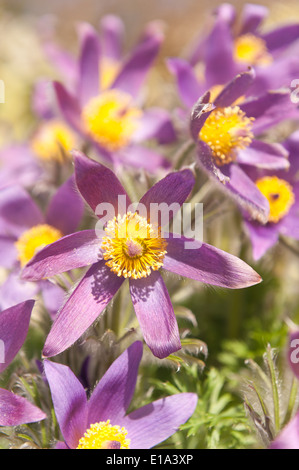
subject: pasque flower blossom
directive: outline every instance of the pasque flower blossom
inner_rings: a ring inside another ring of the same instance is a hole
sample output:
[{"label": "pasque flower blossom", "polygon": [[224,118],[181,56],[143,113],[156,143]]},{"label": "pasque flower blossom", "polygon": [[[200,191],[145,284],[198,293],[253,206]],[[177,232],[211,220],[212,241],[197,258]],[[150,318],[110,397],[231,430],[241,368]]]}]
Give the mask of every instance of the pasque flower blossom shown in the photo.
[{"label": "pasque flower blossom", "polygon": [[[4,359],[1,353],[0,368],[0,374],[6,369],[13,360],[25,341],[27,335],[31,314],[34,304],[34,300],[28,300],[5,310],[0,313],[0,334],[1,344],[3,347]],[[0,426],[16,426],[22,424],[39,421],[46,418],[45,413],[23,397],[19,396],[8,390],[0,388]]]},{"label": "pasque flower blossom", "polygon": [[270,92],[257,98],[249,98],[242,100],[243,96],[253,83],[255,75],[253,69],[238,75],[225,86],[211,104],[210,99],[209,91],[199,99],[192,109],[190,130],[197,147],[198,163],[216,182],[221,183],[220,187],[225,189],[234,199],[257,219],[264,223],[268,220],[269,212],[269,202],[247,175],[243,168],[249,166],[267,169],[285,169],[289,167],[288,154],[286,148],[279,144],[268,143],[258,139],[259,135],[271,126],[280,122],[281,116],[280,108],[285,104],[289,103],[289,93],[284,91]]},{"label": "pasque flower blossom", "polygon": [[60,186],[49,202],[44,214],[26,190],[17,185],[11,185],[4,188],[0,191],[0,227],[1,265],[11,271],[1,288],[1,307],[5,308],[32,297],[41,289],[45,303],[51,314],[55,314],[63,298],[63,290],[43,279],[38,285],[25,283],[19,279],[20,270],[34,255],[40,249],[67,234],[76,230],[83,216],[84,204],[74,185],[73,176]]},{"label": "pasque flower blossom", "polygon": [[149,449],[163,441],[176,432],[181,424],[185,423],[192,415],[197,403],[197,395],[193,393],[181,393],[160,399],[131,412],[126,414],[134,393],[143,346],[141,342],[137,341],[121,354],[112,364],[98,383],[88,399],[85,390],[70,368],[64,365],[45,360],[44,365],[46,377],[50,387],[54,407],[64,442],[58,442],[56,447],[62,449]]},{"label": "pasque flower blossom", "polygon": [[298,179],[299,163],[299,132],[295,131],[284,143],[284,146],[289,153],[289,160],[290,166],[288,171],[278,171],[274,172],[269,170],[252,170],[247,172],[256,185],[269,201],[270,211],[268,222],[266,224],[262,224],[249,217],[247,213],[244,216],[244,223],[250,238],[254,259],[258,260],[273,246],[277,243],[280,235],[286,236],[298,240],[299,238],[299,183]]},{"label": "pasque flower blossom", "polygon": [[81,23],[79,28],[80,44],[80,56],[75,68],[76,83],[69,86],[57,81],[53,85],[60,111],[64,119],[84,140],[89,142],[102,160],[145,168],[150,171],[169,165],[168,161],[156,151],[140,144],[153,138],[163,145],[173,141],[176,137],[174,129],[167,111],[159,108],[141,109],[139,95],[141,87],[159,51],[163,37],[156,27],[148,27],[137,46],[127,57],[121,58],[120,47],[121,22],[114,17],[108,16],[103,23],[104,27],[102,37],[89,25]]},{"label": "pasque flower blossom", "polygon": [[[56,274],[87,265],[92,265],[74,290],[56,318],[45,344],[43,354],[47,357],[55,355],[72,345],[94,321],[101,313],[126,279],[129,278],[130,291],[134,307],[146,342],[156,357],[163,358],[181,348],[178,327],[169,295],[159,270],[161,267],[180,276],[187,277],[208,284],[230,288],[244,288],[260,282],[261,278],[252,268],[238,258],[207,244],[193,241],[193,249],[185,249],[185,242],[191,240],[177,234],[168,233],[168,239],[164,238],[160,227],[152,225],[150,220],[128,209],[131,203],[124,189],[112,171],[75,150],[74,155],[76,180],[79,191],[92,210],[96,211],[99,204],[111,204],[117,215],[106,223],[105,230],[85,230],[64,237],[41,250],[23,269],[22,279],[37,280],[50,277]],[[169,208],[173,202],[182,205],[193,188],[194,178],[191,170],[187,169],[171,173],[157,183],[141,198],[140,203],[150,212],[150,203],[165,203]],[[122,206],[119,208],[119,196],[122,196]]]}]

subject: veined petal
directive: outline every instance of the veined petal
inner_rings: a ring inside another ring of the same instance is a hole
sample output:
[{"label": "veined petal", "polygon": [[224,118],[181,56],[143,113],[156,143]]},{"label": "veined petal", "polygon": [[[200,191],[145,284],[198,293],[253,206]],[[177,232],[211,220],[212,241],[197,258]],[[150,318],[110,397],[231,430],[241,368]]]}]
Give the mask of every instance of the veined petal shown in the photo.
[{"label": "veined petal", "polygon": [[0,374],[10,364],[24,343],[28,331],[31,314],[34,304],[34,300],[28,300],[8,308],[0,313],[0,336],[1,340],[4,345],[4,362],[0,362]]},{"label": "veined petal", "polygon": [[[78,151],[74,151],[73,156],[74,154],[76,182],[79,190],[85,200],[94,211],[96,211],[98,205],[102,203],[107,204],[111,204],[115,212],[111,218],[115,215],[125,213],[130,203],[129,197],[127,196],[126,192],[113,172],[108,168],[95,161],[90,159],[82,153]],[[119,205],[119,196],[122,196],[124,204]]]},{"label": "veined petal", "polygon": [[135,449],[148,449],[153,447],[165,440],[177,431],[181,425],[185,423],[192,415],[195,410],[197,402],[197,395],[193,393],[181,393],[157,400],[134,411],[127,416],[121,423],[128,431],[128,437],[131,441],[130,448]]},{"label": "veined petal", "polygon": [[22,279],[31,280],[38,280],[51,277],[63,272],[73,269],[89,265],[98,261],[101,257],[101,252],[100,248],[101,240],[97,231],[92,229],[77,232],[66,236],[47,246],[38,252],[34,257],[24,268],[22,272]]},{"label": "veined petal", "polygon": [[46,214],[46,222],[50,225],[57,228],[65,235],[72,233],[77,229],[84,213],[84,202],[75,185],[74,175],[72,175],[67,181],[62,184],[52,198],[48,206]]},{"label": "veined petal", "polygon": [[17,395],[7,390],[0,388],[0,426],[16,426],[27,423],[35,422],[43,420],[47,417],[45,413],[24,398]]},{"label": "veined petal", "polygon": [[45,360],[44,363],[45,374],[50,388],[55,412],[61,431],[67,445],[72,448],[76,448],[79,440],[87,429],[87,400],[85,390],[70,368],[64,365]]},{"label": "veined petal", "polygon": [[208,284],[234,289],[248,287],[261,282],[261,277],[246,263],[237,257],[226,252],[204,243],[177,235],[169,234],[167,249],[167,253],[164,259],[163,268],[176,274]]},{"label": "veined petal", "polygon": [[114,420],[117,424],[117,420],[124,417],[129,406],[134,393],[137,379],[139,365],[142,357],[143,347],[142,342],[136,341],[114,361],[102,378],[92,393],[88,403],[88,427],[93,423],[109,420]]},{"label": "veined petal", "polygon": [[282,430],[270,445],[269,449],[297,449],[298,451],[299,445],[299,411]]},{"label": "veined petal", "polygon": [[246,94],[248,90],[254,81],[255,75],[254,69],[251,68],[249,71],[243,72],[237,75],[228,83],[217,97],[214,103],[215,106],[224,108],[232,105],[237,99]]},{"label": "veined petal", "polygon": [[56,317],[51,330],[46,340],[43,353],[44,357],[50,357],[58,354],[69,347],[82,336],[82,335],[92,324],[103,311],[122,284],[124,280],[111,273],[104,260],[101,260],[90,268],[84,276]]},{"label": "veined petal", "polygon": [[259,260],[266,252],[268,250],[277,243],[279,234],[276,226],[272,224],[263,225],[253,221],[245,221],[245,226],[249,234],[250,239],[252,247],[252,254],[255,261]]},{"label": "veined petal", "polygon": [[135,311],[146,343],[156,357],[160,358],[164,358],[181,348],[180,338],[176,319],[168,292],[160,273],[154,270],[149,277],[135,280],[130,279],[130,291]]},{"label": "veined petal", "polygon": [[259,168],[279,170],[277,169],[288,169],[290,165],[288,158],[288,153],[281,144],[272,144],[257,140],[253,140],[249,147],[243,150],[238,151],[237,159],[238,163],[242,164],[251,165],[255,166]]}]

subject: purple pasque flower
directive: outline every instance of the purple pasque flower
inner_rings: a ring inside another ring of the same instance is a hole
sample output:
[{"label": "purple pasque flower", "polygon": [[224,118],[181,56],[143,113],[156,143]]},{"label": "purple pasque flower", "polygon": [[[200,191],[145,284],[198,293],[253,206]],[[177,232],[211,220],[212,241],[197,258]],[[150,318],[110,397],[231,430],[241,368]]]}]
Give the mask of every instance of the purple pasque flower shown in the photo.
[{"label": "purple pasque flower", "polygon": [[248,173],[254,183],[265,196],[269,202],[270,210],[268,221],[266,224],[262,224],[250,217],[245,212],[244,217],[244,223],[251,241],[253,257],[256,260],[260,259],[269,249],[277,243],[280,235],[299,240],[299,183],[298,179],[299,163],[299,132],[295,131],[283,144],[289,155],[290,168],[286,171],[277,171],[250,169]]},{"label": "purple pasque flower", "polygon": [[[28,331],[31,314],[34,304],[34,300],[27,300],[27,301],[17,304],[5,310],[0,313],[0,373],[2,373],[10,364],[24,343]],[[16,426],[27,423],[39,421],[45,419],[46,415],[38,408],[25,399],[5,389],[0,388],[0,426]]]},{"label": "purple pasque flower", "polygon": [[[106,204],[113,208],[113,213],[117,215],[106,222],[105,230],[87,230],[66,236],[39,252],[24,268],[22,278],[26,280],[37,280],[87,265],[92,265],[74,290],[56,318],[46,341],[43,353],[45,357],[53,356],[71,346],[92,324],[105,308],[127,278],[129,279],[130,291],[134,307],[145,341],[156,357],[164,358],[181,347],[178,327],[169,295],[159,270],[161,267],[176,274],[209,284],[230,288],[244,288],[260,282],[260,276],[250,267],[238,258],[207,244],[193,241],[193,249],[185,249],[185,243],[191,239],[169,232],[167,240],[162,236],[161,220],[152,220],[137,213],[138,207],[146,210],[150,215],[151,205],[161,204],[170,209],[175,202],[179,209],[193,188],[194,180],[192,172],[188,169],[171,173],[154,185],[141,199],[138,206],[132,213],[129,198],[119,181],[111,170],[76,151],[74,155],[76,180],[79,191],[91,208],[99,216],[98,208],[102,206],[106,211]],[[171,220],[173,214],[171,209],[168,214]]]},{"label": "purple pasque flower", "polygon": [[[269,447],[271,449],[299,449],[299,412],[297,411],[296,413],[284,427],[271,443]],[[298,328],[294,326],[291,329],[289,333],[288,349],[287,356],[289,365],[295,377],[299,380],[299,332]]]},{"label": "purple pasque flower", "polygon": [[0,190],[0,226],[1,266],[10,270],[6,280],[1,287],[1,307],[5,308],[32,297],[41,291],[46,306],[50,313],[55,314],[64,297],[62,289],[46,280],[42,280],[37,284],[25,282],[19,278],[20,270],[34,255],[37,251],[46,245],[76,230],[83,216],[84,206],[81,196],[76,191],[73,176],[64,182],[52,197],[44,214],[26,190],[17,185],[8,186]]},{"label": "purple pasque flower", "polygon": [[88,399],[81,383],[68,366],[44,360],[45,373],[50,387],[54,408],[64,441],[57,444],[56,448],[73,449],[77,448],[86,449],[150,449],[165,440],[177,431],[180,425],[186,422],[194,412],[197,402],[197,395],[193,393],[181,393],[160,399],[131,412],[126,414],[134,393],[143,347],[141,341],[135,342],[115,360],[98,383]]},{"label": "purple pasque flower", "polygon": [[201,168],[210,176],[220,183],[219,187],[224,189],[245,209],[262,222],[267,222],[269,211],[269,203],[244,171],[244,167],[249,166],[266,169],[285,169],[289,167],[288,156],[286,148],[279,144],[268,143],[256,138],[270,126],[278,123],[282,118],[280,107],[289,102],[289,93],[284,91],[270,92],[257,98],[242,99],[254,80],[254,71],[250,70],[236,76],[233,80],[229,82],[211,104],[209,91],[199,99],[192,110],[191,117],[190,130],[197,147],[198,162]]},{"label": "purple pasque flower", "polygon": [[254,67],[256,74],[256,78],[251,90],[252,95],[258,96],[268,91],[285,87],[290,87],[293,79],[299,76],[299,62],[298,58],[299,44],[299,23],[292,23],[280,26],[264,33],[262,29],[263,21],[268,17],[268,10],[264,5],[245,4],[239,16],[236,12],[235,7],[226,2],[218,7],[214,13],[214,21],[210,33],[202,35],[190,54],[188,60],[196,76],[196,70],[201,70],[201,76],[200,85],[204,84],[208,88],[225,84],[236,75],[250,67]]},{"label": "purple pasque flower", "polygon": [[174,129],[167,111],[159,108],[142,109],[140,98],[140,90],[151,67],[159,52],[163,37],[157,27],[148,27],[138,44],[127,57],[122,58],[120,51],[120,37],[121,23],[114,17],[105,17],[102,39],[98,34],[89,24],[84,23],[79,25],[80,49],[80,54],[77,65],[76,82],[70,89],[61,82],[55,82],[53,85],[59,109],[64,120],[86,141],[90,143],[104,161],[130,165],[138,168],[142,167],[152,172],[161,167],[170,167],[166,158],[149,147],[141,145],[146,141],[155,140],[160,144],[166,144],[172,142],[176,137]]}]

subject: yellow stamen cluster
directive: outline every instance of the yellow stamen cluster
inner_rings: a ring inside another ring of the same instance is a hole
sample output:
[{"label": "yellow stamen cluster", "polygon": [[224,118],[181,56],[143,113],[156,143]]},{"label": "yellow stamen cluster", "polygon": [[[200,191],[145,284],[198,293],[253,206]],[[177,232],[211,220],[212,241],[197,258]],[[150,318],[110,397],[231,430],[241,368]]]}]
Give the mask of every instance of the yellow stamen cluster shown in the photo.
[{"label": "yellow stamen cluster", "polygon": [[76,146],[76,138],[74,134],[68,126],[61,122],[56,120],[46,122],[39,128],[31,142],[31,146],[34,152],[40,159],[49,161],[52,160],[62,163],[67,159],[71,159],[70,150]]},{"label": "yellow stamen cluster", "polygon": [[119,150],[129,144],[132,136],[138,126],[138,121],[142,114],[141,110],[132,106],[132,99],[130,95],[115,89],[111,89],[103,92],[89,101],[83,110],[82,117],[87,133],[101,145],[111,151]]},{"label": "yellow stamen cluster", "polygon": [[250,145],[254,136],[251,130],[254,118],[248,118],[244,112],[237,106],[232,107],[220,108],[211,113],[205,122],[199,134],[199,138],[209,145],[212,151],[216,163],[220,166],[231,162],[235,160],[237,156],[237,151],[245,148]]},{"label": "yellow stamen cluster", "polygon": [[271,55],[268,51],[264,40],[250,33],[239,36],[235,41],[234,46],[234,57],[237,62],[240,62],[255,66],[253,65],[265,66],[270,64],[273,60]]},{"label": "yellow stamen cluster", "polygon": [[116,274],[121,277],[137,279],[146,277],[150,275],[152,270],[157,270],[163,266],[163,262],[166,252],[167,243],[165,239],[161,237],[161,229],[155,228],[143,217],[136,213],[129,212],[123,216],[119,215],[113,219],[109,221],[105,229],[107,235],[103,239],[101,247],[103,251],[103,258],[107,260],[106,265]]},{"label": "yellow stamen cluster", "polygon": [[[127,430],[123,427],[117,426],[118,425],[112,426],[109,419],[105,422],[102,422],[91,424],[90,428],[86,431],[84,435],[79,441],[77,449],[107,449],[112,448],[129,449],[130,440],[126,438],[127,434]],[[114,446],[114,444],[118,444],[118,447]]]},{"label": "yellow stamen cluster", "polygon": [[22,267],[26,265],[33,257],[37,252],[46,246],[60,239],[63,235],[59,230],[47,224],[41,224],[33,227],[24,232],[20,237],[15,243],[18,255],[18,259]]},{"label": "yellow stamen cluster", "polygon": [[117,61],[110,59],[107,57],[103,57],[101,58],[100,67],[100,89],[103,90],[107,89],[112,84],[116,77],[119,71],[120,67],[119,63]]},{"label": "yellow stamen cluster", "polygon": [[256,181],[256,185],[263,195],[268,199],[270,207],[270,212],[268,221],[271,222],[276,223],[284,217],[289,211],[295,200],[294,194],[291,185],[286,181],[275,176],[267,177],[269,176],[261,178]]}]

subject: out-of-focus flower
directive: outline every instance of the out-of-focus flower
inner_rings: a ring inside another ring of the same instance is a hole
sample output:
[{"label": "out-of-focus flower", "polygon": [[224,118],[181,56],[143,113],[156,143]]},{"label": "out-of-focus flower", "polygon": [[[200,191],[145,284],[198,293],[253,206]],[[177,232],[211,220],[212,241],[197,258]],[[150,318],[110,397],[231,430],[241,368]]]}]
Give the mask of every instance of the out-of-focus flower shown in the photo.
[{"label": "out-of-focus flower", "polygon": [[269,212],[269,204],[267,199],[245,173],[242,167],[247,166],[268,169],[285,169],[289,167],[287,150],[280,144],[271,144],[256,138],[270,126],[278,123],[283,118],[280,110],[284,105],[288,109],[289,93],[282,91],[268,93],[257,98],[238,101],[249,89],[254,80],[254,71],[251,70],[240,74],[227,84],[214,100],[210,104],[210,92],[206,93],[194,106],[191,115],[191,134],[197,146],[198,161],[201,167],[217,182],[222,183],[221,187],[226,189],[228,194],[235,198],[241,206],[247,210],[257,219],[264,223],[268,220]]},{"label": "out-of-focus flower", "polygon": [[225,3],[216,8],[214,23],[210,33],[200,39],[191,53],[188,61],[194,69],[194,74],[200,77],[198,81],[200,85],[204,84],[205,88],[222,85],[229,81],[237,74],[244,71],[250,66],[255,68],[256,78],[252,86],[251,94],[257,96],[267,91],[284,87],[290,87],[293,79],[299,76],[299,62],[298,58],[299,44],[299,23],[293,23],[277,27],[267,32],[262,32],[262,25],[268,14],[268,10],[264,5],[245,4],[239,17],[233,5]]},{"label": "out-of-focus flower", "polygon": [[[87,230],[64,237],[39,252],[24,268],[22,278],[28,280],[36,280],[49,277],[71,269],[92,264],[63,307],[53,325],[45,344],[44,357],[53,356],[66,349],[76,341],[101,313],[126,279],[129,278],[130,291],[136,314],[146,342],[156,357],[164,358],[181,347],[178,327],[170,298],[159,269],[162,268],[176,274],[209,284],[230,288],[244,288],[260,282],[262,278],[250,267],[238,258],[207,244],[194,241],[193,249],[185,249],[185,242],[192,241],[178,234],[167,234],[167,240],[163,237],[161,221],[151,221],[150,214],[151,204],[163,204],[170,208],[172,203],[182,205],[193,188],[194,180],[192,172],[188,169],[171,173],[157,183],[141,198],[139,205],[148,212],[146,216],[138,215],[138,208],[131,213],[129,198],[113,172],[99,163],[91,160],[79,152],[74,152],[76,180],[78,188],[85,200],[96,214],[98,204],[110,204],[114,209],[116,216],[107,222],[104,230]],[[169,218],[173,218],[173,210],[169,210]],[[124,200],[119,205],[119,197]]]},{"label": "out-of-focus flower", "polygon": [[[299,449],[299,412],[297,412],[270,444],[270,449]],[[288,354],[288,363],[296,378],[299,380],[299,330],[294,328],[290,331],[289,335]]]},{"label": "out-of-focus flower", "polygon": [[[22,346],[27,335],[31,314],[34,304],[34,300],[27,300],[27,301],[16,305],[1,312],[0,315],[0,331],[1,349],[0,374],[8,367]],[[46,418],[46,414],[27,400],[5,389],[0,388],[0,426],[17,426],[22,424],[40,421]]]},{"label": "out-of-focus flower", "polygon": [[88,399],[81,383],[67,366],[45,360],[44,364],[45,372],[51,391],[53,403],[60,429],[65,442],[58,442],[56,448],[69,449],[148,449],[153,447],[166,439],[176,432],[181,424],[185,423],[194,412],[197,402],[197,396],[193,393],[181,393],[157,400],[130,413],[126,414],[134,393],[138,372],[139,364],[142,357],[142,342],[136,341],[115,360],[99,382]]},{"label": "out-of-focus flower", "polygon": [[20,269],[43,247],[76,230],[82,218],[84,207],[82,199],[75,190],[73,176],[59,188],[51,199],[44,215],[25,189],[19,186],[9,186],[0,190],[0,225],[1,265],[12,270],[1,288],[2,297],[1,304],[5,308],[19,301],[27,299],[32,296],[41,289],[47,307],[51,313],[56,313],[56,308],[63,300],[63,290],[54,285],[50,286],[48,281],[43,280],[37,285],[25,283],[19,278]]},{"label": "out-of-focus flower", "polygon": [[174,129],[167,111],[159,108],[143,109],[140,103],[140,89],[160,49],[162,38],[161,33],[155,28],[148,28],[137,45],[127,57],[121,59],[119,55],[119,38],[120,22],[114,17],[107,17],[104,22],[104,31],[102,39],[89,24],[80,24],[79,32],[80,38],[80,55],[76,68],[76,76],[75,85],[63,84],[57,81],[53,84],[59,108],[65,122],[77,132],[83,139],[91,144],[101,158],[108,162],[117,162],[153,171],[161,167],[168,167],[169,163],[165,158],[150,147],[146,147],[140,144],[153,139],[160,144],[166,144],[171,142],[176,138]]},{"label": "out-of-focus flower", "polygon": [[33,154],[26,141],[24,144],[10,144],[0,149],[0,163],[1,167],[0,176],[0,188],[11,185],[19,185],[26,188],[32,187],[35,183],[43,177],[43,169]]},{"label": "out-of-focus flower", "polygon": [[298,130],[284,142],[284,146],[289,154],[289,160],[290,166],[289,170],[284,172],[258,171],[250,172],[249,174],[256,185],[269,202],[270,208],[268,222],[264,225],[245,216],[244,222],[249,234],[252,246],[254,260],[261,258],[278,240],[280,234],[298,240],[299,238],[299,134]]}]

